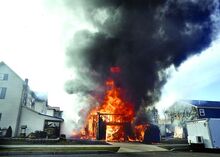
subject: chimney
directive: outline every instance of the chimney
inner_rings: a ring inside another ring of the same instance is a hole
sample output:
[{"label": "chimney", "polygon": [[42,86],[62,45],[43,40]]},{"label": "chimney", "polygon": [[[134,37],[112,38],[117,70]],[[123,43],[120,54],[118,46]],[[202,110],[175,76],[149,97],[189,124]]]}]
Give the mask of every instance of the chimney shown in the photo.
[{"label": "chimney", "polygon": [[29,79],[25,78],[25,85],[28,85],[28,80]]}]

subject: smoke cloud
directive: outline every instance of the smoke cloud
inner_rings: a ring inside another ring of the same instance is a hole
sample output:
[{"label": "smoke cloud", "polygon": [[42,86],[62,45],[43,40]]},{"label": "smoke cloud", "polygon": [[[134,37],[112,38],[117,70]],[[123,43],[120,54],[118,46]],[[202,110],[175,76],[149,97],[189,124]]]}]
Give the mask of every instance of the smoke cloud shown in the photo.
[{"label": "smoke cloud", "polygon": [[[117,76],[120,80],[119,84],[126,90],[126,99],[132,102],[135,106],[136,111],[140,109],[141,101],[144,100],[146,105],[153,105],[160,97],[161,91],[161,87],[165,84],[167,77],[164,71],[172,64],[177,67],[190,56],[200,52],[209,46],[214,37],[216,22],[213,15],[219,10],[219,1],[211,0],[120,0],[81,0],[79,1],[66,1],[66,6],[73,11],[79,11],[97,31],[93,32],[86,30],[78,31],[75,35],[66,52],[69,67],[76,67],[79,77],[78,79],[82,81],[76,85],[76,81],[69,81],[66,85],[66,90],[70,93],[81,91],[99,91],[104,82],[110,75],[109,70],[111,66],[117,66],[121,67],[121,73]],[[90,82],[91,87],[86,82]]]}]

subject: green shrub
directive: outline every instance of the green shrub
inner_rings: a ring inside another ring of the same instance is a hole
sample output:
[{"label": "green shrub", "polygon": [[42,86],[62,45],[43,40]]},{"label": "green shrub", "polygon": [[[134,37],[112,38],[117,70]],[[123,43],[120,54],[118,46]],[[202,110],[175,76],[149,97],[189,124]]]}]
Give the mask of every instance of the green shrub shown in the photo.
[{"label": "green shrub", "polygon": [[12,137],[12,130],[11,126],[9,126],[6,132],[5,138],[6,137]]},{"label": "green shrub", "polygon": [[46,138],[47,136],[47,132],[43,131],[35,131],[35,137],[38,138]]}]

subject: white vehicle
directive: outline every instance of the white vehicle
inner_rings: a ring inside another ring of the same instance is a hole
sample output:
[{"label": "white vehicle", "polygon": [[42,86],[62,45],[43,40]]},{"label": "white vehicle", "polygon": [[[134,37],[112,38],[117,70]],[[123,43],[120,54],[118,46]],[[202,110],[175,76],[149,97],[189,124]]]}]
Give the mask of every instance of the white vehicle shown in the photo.
[{"label": "white vehicle", "polygon": [[203,148],[216,149],[220,149],[220,118],[210,118],[206,119],[203,119],[195,120],[187,122],[187,126],[188,138],[188,143],[194,148]]}]

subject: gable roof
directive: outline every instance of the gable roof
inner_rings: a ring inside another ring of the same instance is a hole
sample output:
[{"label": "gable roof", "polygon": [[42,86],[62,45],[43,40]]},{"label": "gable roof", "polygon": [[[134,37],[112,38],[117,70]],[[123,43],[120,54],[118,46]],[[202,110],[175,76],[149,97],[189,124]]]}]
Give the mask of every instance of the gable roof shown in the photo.
[{"label": "gable roof", "polygon": [[188,102],[198,108],[211,108],[220,109],[220,102],[218,101],[211,101],[197,100],[192,100]]},{"label": "gable roof", "polygon": [[24,82],[24,80],[14,71],[5,63],[2,61],[0,63],[0,67],[3,66],[5,66],[18,77],[18,78]]}]

